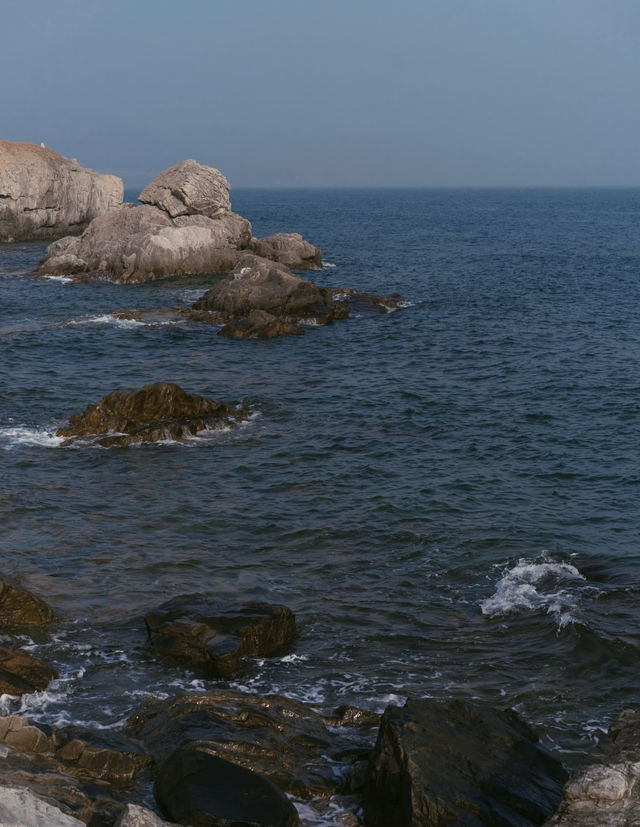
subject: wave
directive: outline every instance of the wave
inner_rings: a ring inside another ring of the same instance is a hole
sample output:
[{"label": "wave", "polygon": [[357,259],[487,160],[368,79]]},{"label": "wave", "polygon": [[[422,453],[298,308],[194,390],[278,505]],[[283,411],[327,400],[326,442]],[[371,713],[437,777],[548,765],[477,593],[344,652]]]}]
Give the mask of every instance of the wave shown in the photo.
[{"label": "wave", "polygon": [[19,446],[29,446],[45,448],[55,448],[60,446],[64,441],[63,437],[56,436],[54,432],[46,428],[31,428],[24,426],[14,426],[12,427],[0,428],[0,446],[6,450]]},{"label": "wave", "polygon": [[123,319],[111,314],[104,314],[102,315],[73,320],[66,322],[65,325],[71,326],[75,326],[91,324],[110,324],[120,328],[129,329],[146,326],[144,322],[131,319]]},{"label": "wave", "polygon": [[42,275],[41,280],[53,281],[58,282],[63,284],[74,283],[75,279],[71,276],[59,275]]}]

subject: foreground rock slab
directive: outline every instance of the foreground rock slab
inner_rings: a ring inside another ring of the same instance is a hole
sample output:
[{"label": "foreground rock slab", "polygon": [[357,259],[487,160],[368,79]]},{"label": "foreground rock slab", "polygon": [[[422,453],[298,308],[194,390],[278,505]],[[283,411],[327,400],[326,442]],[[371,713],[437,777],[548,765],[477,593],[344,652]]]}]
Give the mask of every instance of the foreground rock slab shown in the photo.
[{"label": "foreground rock slab", "polygon": [[70,417],[68,425],[58,430],[56,435],[68,438],[68,442],[83,438],[94,437],[96,443],[105,447],[130,445],[135,443],[185,439],[207,429],[223,428],[247,419],[248,412],[224,403],[188,393],[174,383],[157,382],[130,393],[120,390],[113,391],[96,404],[89,405],[82,414],[75,414]]},{"label": "foreground rock slab", "polygon": [[243,767],[220,758],[210,752],[206,745],[198,744],[188,744],[173,752],[160,768],[154,788],[154,794],[162,812],[169,818],[193,825],[214,825],[240,827],[296,827],[298,820],[297,811],[288,798],[267,779]]},{"label": "foreground rock slab", "polygon": [[29,143],[0,141],[0,242],[14,242],[35,239],[50,239],[80,232],[95,218],[123,203],[123,182],[115,176],[101,174],[80,166],[76,160],[69,160],[51,149]]},{"label": "foreground rock slab", "polygon": [[157,611],[149,613],[145,618],[150,640],[155,650],[161,655],[187,662],[202,669],[209,676],[230,678],[240,673],[242,659],[248,656],[255,657],[271,655],[281,649],[293,639],[296,633],[295,618],[291,610],[284,606],[259,602],[227,603],[198,594],[177,597],[162,605]]},{"label": "foreground rock slab", "polygon": [[547,822],[547,827],[634,827],[640,823],[640,712],[636,710],[625,710],[609,730],[608,737],[602,740],[598,751],[585,766],[576,771],[566,786],[562,803],[554,817]]},{"label": "foreground rock slab", "polygon": [[367,824],[377,827],[427,827],[451,824],[514,826],[541,825],[555,810],[560,801],[567,774],[561,763],[539,745],[535,735],[513,710],[497,711],[465,701],[440,702],[429,700],[408,700],[404,707],[388,707],[383,716],[377,743],[372,758],[372,768],[366,807]]},{"label": "foreground rock slab", "polygon": [[84,822],[63,812],[58,808],[35,795],[29,790],[23,787],[14,787],[0,786],[0,827],[84,827]]}]

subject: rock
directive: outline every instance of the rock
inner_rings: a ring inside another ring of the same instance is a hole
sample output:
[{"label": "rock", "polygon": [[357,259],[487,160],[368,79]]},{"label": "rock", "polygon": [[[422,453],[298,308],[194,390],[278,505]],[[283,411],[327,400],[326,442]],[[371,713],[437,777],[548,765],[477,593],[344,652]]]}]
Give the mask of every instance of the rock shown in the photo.
[{"label": "rock", "polygon": [[62,239],[49,246],[38,272],[48,275],[72,275],[80,279],[93,278],[105,278],[124,283],[135,283],[182,275],[207,275],[229,272],[238,260],[239,252],[251,238],[251,226],[247,220],[231,212],[214,219],[199,215],[184,215],[172,220],[166,212],[154,206],[124,206],[97,218],[79,238],[72,237]]},{"label": "rock", "polygon": [[10,650],[4,647],[0,647],[0,694],[7,694],[17,696],[46,689],[50,682],[59,676],[57,672],[24,652]]},{"label": "rock", "polygon": [[248,338],[255,339],[274,338],[283,335],[304,335],[304,331],[300,326],[293,323],[283,321],[275,316],[262,310],[252,310],[248,316],[231,320],[220,330],[218,335],[230,338]]},{"label": "rock", "polygon": [[600,742],[598,751],[589,759],[589,763],[576,770],[565,788],[564,798],[556,814],[547,823],[548,827],[634,827],[640,823],[640,712],[636,710],[625,710],[611,727],[607,738]]},{"label": "rock", "polygon": [[95,405],[89,405],[82,414],[75,414],[70,417],[68,425],[58,430],[57,435],[73,440],[84,437],[98,436],[96,443],[105,446],[122,446],[141,442],[160,441],[168,439],[181,440],[206,429],[226,427],[247,418],[248,412],[195,394],[188,394],[176,384],[159,382],[130,393],[120,390],[113,391]]},{"label": "rock", "polygon": [[291,611],[284,606],[265,603],[247,602],[225,602],[197,594],[176,597],[144,617],[152,645],[159,654],[188,662],[202,669],[207,675],[228,678],[239,674],[242,657],[268,656],[281,649],[295,637],[295,618]]},{"label": "rock", "polygon": [[228,181],[220,171],[214,168],[200,164],[194,160],[185,160],[161,173],[143,190],[138,199],[142,203],[156,206],[165,211],[172,219],[178,216],[198,214],[212,218],[231,211],[229,196],[230,187]]},{"label": "rock", "polygon": [[24,787],[17,787],[1,786],[0,791],[0,827],[84,827],[84,822],[64,813],[58,807],[53,806]]},{"label": "rock", "polygon": [[358,313],[389,313],[395,310],[406,307],[407,303],[400,294],[394,293],[386,296],[378,294],[357,291],[350,288],[342,288],[332,291],[332,297],[334,301],[342,303],[351,310]]},{"label": "rock", "polygon": [[175,751],[160,768],[154,788],[155,797],[163,813],[169,818],[188,824],[216,827],[296,827],[298,820],[297,811],[289,799],[268,780],[249,770],[218,757],[201,744],[188,744]]},{"label": "rock", "polygon": [[11,584],[4,580],[0,580],[0,627],[31,626],[38,626],[43,625],[55,619],[54,611],[40,598],[25,590]]},{"label": "rock", "polygon": [[318,323],[328,323],[334,320],[334,311],[331,292],[294,274],[285,266],[257,256],[246,254],[240,260],[230,275],[218,282],[199,300],[193,304],[193,308],[222,312],[233,318],[248,317],[252,311],[258,310],[283,318],[289,322],[311,319]]},{"label": "rock", "polygon": [[321,797],[327,799],[337,793],[354,793],[362,783],[360,772],[375,738],[376,729],[369,726],[342,728],[334,726],[335,720],[326,722],[319,714],[303,703],[278,695],[257,696],[219,689],[200,694],[191,693],[162,701],[150,700],[141,707],[128,724],[128,733],[141,741],[157,762],[161,763],[178,747],[188,743],[206,744],[210,753],[263,775],[284,792],[306,799]]},{"label": "rock", "polygon": [[258,256],[278,262],[294,270],[307,269],[318,269],[322,267],[322,258],[320,250],[303,239],[299,233],[282,233],[260,239],[252,237],[249,248]]},{"label": "rock", "polygon": [[123,199],[123,184],[120,178],[110,175],[104,175],[82,167],[76,161],[65,158],[51,149],[20,142],[0,141],[0,242],[8,242],[54,238],[80,232],[91,220],[121,204]]},{"label": "rock", "polygon": [[154,813],[146,808],[138,805],[128,804],[116,822],[114,827],[180,827],[180,825],[168,822],[159,817]]},{"label": "rock", "polygon": [[401,708],[389,706],[385,711],[373,756],[365,812],[370,827],[425,827],[448,824],[517,826],[540,825],[553,813],[559,802],[567,775],[561,764],[538,744],[536,735],[513,710],[496,711],[480,705],[459,700],[444,702],[429,700],[410,700]]}]

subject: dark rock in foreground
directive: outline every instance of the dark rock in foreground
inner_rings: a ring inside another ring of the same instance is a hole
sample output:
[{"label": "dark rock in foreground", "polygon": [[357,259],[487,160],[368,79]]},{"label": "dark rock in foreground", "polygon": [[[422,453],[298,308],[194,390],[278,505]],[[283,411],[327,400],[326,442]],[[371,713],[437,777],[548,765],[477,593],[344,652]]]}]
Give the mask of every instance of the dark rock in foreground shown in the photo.
[{"label": "dark rock in foreground", "polygon": [[243,656],[268,656],[280,650],[294,638],[296,632],[294,615],[287,607],[265,603],[227,603],[213,600],[203,595],[187,595],[175,598],[162,605],[158,610],[147,615],[145,620],[152,645],[161,655],[188,662],[200,668],[208,675],[229,678],[239,673]]},{"label": "dark rock in foreground", "polygon": [[298,820],[297,811],[289,799],[268,780],[245,768],[220,758],[209,751],[205,744],[187,744],[174,752],[160,768],[154,788],[155,797],[164,815],[183,824],[217,827],[296,827]]},{"label": "dark rock in foreground", "polygon": [[24,652],[11,650],[0,646],[0,694],[6,694],[17,696],[46,689],[50,682],[59,676],[56,670],[42,663]]},{"label": "dark rock in foreground", "polygon": [[560,762],[541,747],[533,731],[512,710],[498,711],[464,701],[409,700],[403,708],[388,707],[384,714],[372,761],[372,769],[366,807],[367,823],[374,827],[426,827],[454,824],[466,826],[519,827],[542,824],[554,812],[560,801],[567,775]]},{"label": "dark rock in foreground", "polygon": [[122,446],[134,443],[160,441],[168,439],[181,440],[207,429],[224,427],[247,419],[247,410],[238,410],[229,405],[194,394],[188,394],[176,384],[159,382],[130,393],[120,390],[113,391],[95,405],[89,405],[82,414],[75,414],[70,417],[69,424],[56,432],[58,436],[74,439],[105,435],[95,441],[104,446]]},{"label": "dark rock in foreground", "polygon": [[123,182],[115,176],[101,174],[80,166],[75,159],[69,160],[49,148],[21,142],[0,141],[0,242],[13,242],[34,239],[49,239],[80,232],[95,218],[123,203]]},{"label": "dark rock in foreground", "polygon": [[40,626],[55,620],[55,615],[52,609],[45,602],[35,595],[27,591],[0,579],[0,628],[23,626]]},{"label": "dark rock in foreground", "polygon": [[611,727],[598,752],[591,758],[589,763],[576,771],[566,786],[563,801],[554,817],[547,823],[548,827],[634,827],[640,823],[640,712],[636,710],[625,710]]}]

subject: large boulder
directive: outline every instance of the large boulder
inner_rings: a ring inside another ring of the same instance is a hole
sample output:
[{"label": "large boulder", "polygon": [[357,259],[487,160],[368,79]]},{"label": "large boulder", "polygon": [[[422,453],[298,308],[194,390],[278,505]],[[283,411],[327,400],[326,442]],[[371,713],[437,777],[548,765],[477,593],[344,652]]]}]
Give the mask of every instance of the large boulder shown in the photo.
[{"label": "large boulder", "polygon": [[199,300],[192,306],[196,309],[203,309],[223,312],[232,318],[247,317],[254,309],[282,317],[287,321],[313,320],[317,323],[327,323],[333,321],[335,314],[331,291],[327,288],[323,288],[294,274],[285,266],[254,255],[245,254],[234,268],[231,274],[217,283]]},{"label": "large boulder", "polygon": [[156,206],[165,211],[172,218],[185,215],[199,214],[213,218],[231,211],[229,196],[230,187],[228,181],[220,171],[214,168],[200,164],[194,160],[185,160],[159,174],[141,193],[138,200],[144,204]]},{"label": "large boulder", "polygon": [[81,438],[93,438],[96,443],[106,447],[168,440],[183,440],[202,431],[226,427],[246,419],[248,415],[247,409],[238,409],[228,404],[187,393],[174,383],[157,382],[130,393],[120,390],[113,391],[96,404],[88,405],[83,413],[71,415],[68,425],[57,430],[57,435],[72,441]]},{"label": "large boulder", "polygon": [[567,774],[561,763],[539,745],[537,737],[513,710],[498,711],[476,704],[459,700],[444,702],[429,700],[408,700],[404,707],[388,707],[383,716],[377,743],[372,758],[372,766],[366,808],[367,823],[373,827],[440,827],[449,823],[468,826],[495,825],[502,827],[525,827],[542,824],[555,810],[560,801]]},{"label": "large boulder", "polygon": [[546,823],[548,827],[634,827],[640,823],[640,712],[636,710],[625,710],[611,727],[607,736],[601,740],[597,753],[589,758],[588,763],[576,770],[566,786],[563,800],[556,814]]},{"label": "large boulder", "polygon": [[81,278],[105,278],[125,283],[145,282],[174,276],[193,275],[209,275],[229,272],[238,260],[239,252],[249,241],[251,234],[251,223],[234,213],[228,212],[214,219],[201,215],[181,215],[174,220],[163,210],[153,206],[124,205],[119,209],[104,215],[92,222],[82,236],[64,238],[50,245],[39,272],[49,275],[69,275]]},{"label": "large boulder", "polygon": [[79,165],[75,159],[69,160],[51,149],[29,143],[0,141],[0,242],[10,242],[34,239],[49,239],[80,232],[95,218],[123,203],[123,182],[117,176],[100,174]]},{"label": "large boulder", "polygon": [[39,626],[52,621],[55,617],[53,610],[41,599],[35,595],[4,580],[0,580],[0,628],[28,626]]},{"label": "large boulder", "polygon": [[6,694],[18,696],[46,689],[50,682],[59,676],[56,670],[46,665],[24,652],[11,650],[0,646],[0,694]]},{"label": "large boulder", "polygon": [[283,264],[291,269],[318,269],[322,267],[322,256],[320,250],[303,239],[299,233],[282,233],[259,239],[251,238],[250,249],[257,255]]},{"label": "large boulder", "polygon": [[197,594],[176,597],[164,604],[157,610],[146,615],[145,620],[152,645],[162,655],[191,663],[211,676],[228,678],[239,674],[244,656],[268,656],[280,650],[294,638],[296,632],[294,615],[288,607],[266,603],[250,602],[242,603],[221,601]]}]

